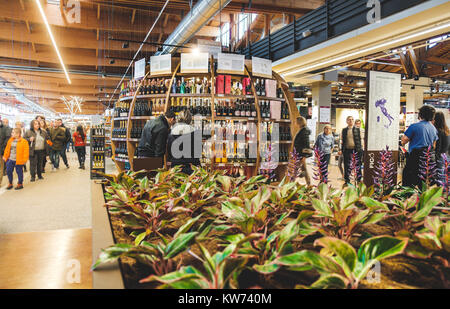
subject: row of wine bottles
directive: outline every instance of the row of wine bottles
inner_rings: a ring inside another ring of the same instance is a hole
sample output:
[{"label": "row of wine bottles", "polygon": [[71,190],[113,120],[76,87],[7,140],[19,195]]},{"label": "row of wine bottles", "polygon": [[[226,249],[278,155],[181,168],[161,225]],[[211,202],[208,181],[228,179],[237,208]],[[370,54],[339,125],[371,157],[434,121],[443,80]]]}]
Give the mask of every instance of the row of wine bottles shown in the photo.
[{"label": "row of wine bottles", "polygon": [[256,107],[255,109],[254,99],[237,99],[235,100],[216,100],[215,109],[215,113],[216,117],[257,117]]},{"label": "row of wine bottles", "polygon": [[125,120],[121,120],[123,121],[115,121],[116,126],[115,124],[113,131],[112,129],[112,138],[126,138],[127,134],[127,121]]},{"label": "row of wine bottles", "polygon": [[93,156],[92,163],[92,168],[95,169],[101,169],[105,168],[105,159],[104,154],[96,154]]},{"label": "row of wine bottles", "polygon": [[189,110],[192,115],[201,115],[207,117],[211,117],[211,99],[203,98],[189,98],[171,97],[171,105],[170,109],[177,115],[182,111]]},{"label": "row of wine bottles", "polygon": [[[152,78],[143,80],[139,88],[140,80],[132,80],[121,84],[120,97],[130,97],[136,94],[141,95],[166,94],[170,86],[170,79],[162,78]],[[250,78],[246,77],[240,77],[228,75],[217,75],[215,79],[215,94],[252,95],[252,87]],[[187,78],[183,77],[175,77],[171,86],[170,92],[178,94],[211,94],[211,84],[209,78],[205,77],[200,78],[196,77]],[[283,93],[281,88],[277,87],[277,82],[271,79],[257,78],[253,82],[257,96],[263,96],[283,98]]]},{"label": "row of wine bottles", "polygon": [[95,138],[91,140],[91,150],[94,151],[104,151],[105,147],[105,142],[103,138],[101,139],[95,139]]},{"label": "row of wine bottles", "polygon": [[116,144],[115,153],[115,158],[128,160],[127,142],[119,142]]},{"label": "row of wine bottles", "polygon": [[150,100],[137,100],[135,104],[134,111],[134,116],[158,116],[164,113],[165,109],[165,99],[152,99]]},{"label": "row of wine bottles", "polygon": [[103,124],[99,125],[93,125],[91,128],[91,134],[94,136],[104,136],[105,134],[105,128]]}]

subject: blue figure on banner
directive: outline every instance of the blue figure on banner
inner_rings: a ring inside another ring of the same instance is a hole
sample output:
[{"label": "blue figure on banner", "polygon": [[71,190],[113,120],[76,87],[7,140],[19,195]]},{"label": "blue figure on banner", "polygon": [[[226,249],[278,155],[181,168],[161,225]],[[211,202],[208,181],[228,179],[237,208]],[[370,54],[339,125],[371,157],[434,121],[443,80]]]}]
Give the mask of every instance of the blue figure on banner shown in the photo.
[{"label": "blue figure on banner", "polygon": [[[387,101],[385,98],[378,100],[375,103],[375,107],[380,107],[381,110],[383,114],[389,121],[389,125],[385,125],[384,124],[385,128],[389,128],[391,126],[394,119],[388,112],[388,111],[385,105]],[[378,115],[377,120],[377,122],[380,122],[380,118]]]}]

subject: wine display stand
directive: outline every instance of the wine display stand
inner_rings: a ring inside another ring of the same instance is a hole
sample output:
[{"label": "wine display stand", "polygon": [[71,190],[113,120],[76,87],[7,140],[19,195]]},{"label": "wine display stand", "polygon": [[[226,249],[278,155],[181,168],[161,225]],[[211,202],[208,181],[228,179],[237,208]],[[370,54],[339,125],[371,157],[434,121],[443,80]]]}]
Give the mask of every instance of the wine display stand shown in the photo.
[{"label": "wine display stand", "polygon": [[105,174],[105,161],[106,153],[105,155],[106,141],[106,137],[105,133],[106,129],[102,126],[97,126],[99,127],[94,126],[94,127],[90,129],[91,134],[90,147],[90,179],[102,179],[104,178],[100,175],[95,172],[97,171]]},{"label": "wine display stand", "polygon": [[[299,128],[296,123],[295,119],[300,116],[292,95],[289,91],[289,85],[277,74],[272,72],[272,78],[276,83],[276,95],[272,97],[257,95],[257,79],[263,78],[253,76],[251,70],[251,61],[246,61],[245,74],[216,74],[214,60],[210,58],[210,73],[197,73],[181,74],[180,69],[180,64],[176,65],[172,74],[152,76],[148,74],[139,81],[134,81],[135,87],[131,94],[122,96],[115,104],[125,104],[127,108],[127,115],[113,115],[111,126],[111,131],[120,126],[122,133],[120,137],[112,136],[111,141],[113,159],[119,172],[133,168],[133,162],[136,157],[136,151],[139,141],[140,134],[136,134],[136,127],[142,129],[146,121],[153,119],[173,108],[181,102],[199,100],[203,102],[207,101],[209,110],[206,115],[196,118],[205,123],[210,123],[211,134],[203,137],[204,148],[210,153],[203,153],[202,166],[209,170],[220,169],[226,169],[230,172],[239,169],[239,174],[249,177],[262,173],[261,168],[267,168],[275,175],[275,179],[280,180],[286,173],[289,154],[293,148],[293,139]],[[256,143],[257,156],[251,160],[240,160],[224,158],[229,155],[218,156],[215,147],[217,140],[216,131],[218,127],[216,121],[229,126],[256,125],[256,135],[246,140],[246,144]],[[277,123],[281,130],[289,135],[289,139],[270,142],[272,147],[276,144],[284,149],[284,160],[274,164],[265,164],[268,152],[259,150],[268,147],[260,140],[263,134],[262,129],[265,125]],[[257,112],[250,117],[220,116],[216,113],[216,106],[220,100],[240,100],[252,102]],[[250,93],[238,94],[228,94],[216,93],[216,80],[219,75],[228,75],[233,80],[240,80],[244,78],[249,78]],[[210,92],[205,87],[205,93],[172,93],[172,86],[182,78],[186,80],[194,78],[208,81]],[[288,119],[273,119],[269,117],[262,117],[260,103],[278,101],[287,109]],[[165,93],[146,94],[147,90],[146,86],[155,79],[162,79],[166,89]],[[140,104],[147,104],[146,107],[151,106],[151,115],[145,116],[135,115],[136,108]],[[168,167],[166,154],[165,167]],[[125,123],[127,133],[123,132]]]}]

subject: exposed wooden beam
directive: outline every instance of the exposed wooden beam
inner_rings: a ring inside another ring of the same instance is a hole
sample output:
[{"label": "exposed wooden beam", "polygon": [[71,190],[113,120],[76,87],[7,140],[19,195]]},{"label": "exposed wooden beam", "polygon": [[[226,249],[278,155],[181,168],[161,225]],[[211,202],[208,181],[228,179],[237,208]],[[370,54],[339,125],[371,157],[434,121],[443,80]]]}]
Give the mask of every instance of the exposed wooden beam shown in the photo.
[{"label": "exposed wooden beam", "polygon": [[35,43],[32,43],[32,48],[34,53],[38,52],[36,50],[36,48]]},{"label": "exposed wooden beam", "polygon": [[98,28],[97,27],[96,34],[96,40],[98,41],[100,37],[100,32]]},{"label": "exposed wooden beam", "polygon": [[418,65],[417,58],[415,52],[412,48],[409,48],[408,51],[410,55],[410,59],[415,73],[416,75],[420,76],[419,63]]},{"label": "exposed wooden beam", "polygon": [[136,14],[136,10],[135,8],[132,12],[131,23],[132,24],[134,24]]},{"label": "exposed wooden beam", "polygon": [[411,76],[411,75],[408,69],[408,63],[406,58],[404,54],[403,53],[402,51],[400,54],[399,52],[400,60],[402,65],[403,71],[404,69],[404,74],[408,75],[406,76]]},{"label": "exposed wooden beam", "polygon": [[25,11],[25,6],[23,0],[19,0],[22,10]]},{"label": "exposed wooden beam", "polygon": [[27,29],[29,34],[31,34],[31,27],[29,21],[25,21],[26,27]]},{"label": "exposed wooden beam", "polygon": [[100,20],[101,10],[100,4],[98,4],[97,7],[97,20]]}]

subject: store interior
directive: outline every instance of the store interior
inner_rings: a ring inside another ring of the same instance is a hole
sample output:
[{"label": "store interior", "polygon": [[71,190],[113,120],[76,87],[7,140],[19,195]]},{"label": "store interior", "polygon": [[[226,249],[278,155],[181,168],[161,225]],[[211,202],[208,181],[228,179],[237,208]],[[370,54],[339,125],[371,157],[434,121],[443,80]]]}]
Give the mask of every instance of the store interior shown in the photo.
[{"label": "store interior", "polygon": [[[419,109],[426,105],[443,115],[447,128],[450,124],[450,2],[441,0],[415,1],[390,1],[296,0],[163,0],[83,0],[77,1],[23,0],[3,2],[0,18],[0,147],[14,147],[14,156],[2,149],[4,171],[0,185],[0,289],[292,289],[296,288],[443,289],[450,288],[450,217],[449,190],[450,153],[444,161],[443,181],[428,182],[438,170],[427,162],[421,188],[402,186],[409,145],[401,144],[409,127],[420,121]],[[171,122],[162,147],[163,155],[143,155],[145,149],[157,147],[145,140],[150,126],[160,121],[170,122],[168,115],[199,133],[188,151],[198,151],[194,167],[178,167],[167,144],[176,131]],[[27,138],[25,169],[18,171],[19,142],[13,144],[16,128],[24,138],[37,122],[41,131],[48,130],[43,159],[36,159],[35,143]],[[349,117],[360,122],[361,156],[350,159],[350,181],[346,180],[343,140]],[[332,139],[329,163],[324,165],[324,154],[316,142],[329,126]],[[309,153],[303,157],[297,153],[296,135],[308,128]],[[398,114],[386,114],[384,109],[371,107],[383,95]],[[58,129],[66,136],[58,150]],[[78,145],[77,134],[83,130],[85,141]],[[376,84],[380,78],[392,79],[392,83]],[[374,152],[378,166],[371,166]],[[44,125],[35,119],[44,118]]]}]

